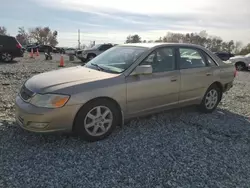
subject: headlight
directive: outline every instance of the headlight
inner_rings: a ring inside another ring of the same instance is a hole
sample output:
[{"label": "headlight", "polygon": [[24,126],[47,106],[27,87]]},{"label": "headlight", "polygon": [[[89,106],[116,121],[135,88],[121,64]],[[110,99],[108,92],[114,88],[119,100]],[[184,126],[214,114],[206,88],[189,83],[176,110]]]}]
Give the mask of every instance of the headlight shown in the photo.
[{"label": "headlight", "polygon": [[40,94],[36,94],[29,102],[35,106],[39,107],[52,108],[59,108],[65,105],[68,101],[70,97],[71,96],[66,95],[52,94],[43,94],[45,95]]}]

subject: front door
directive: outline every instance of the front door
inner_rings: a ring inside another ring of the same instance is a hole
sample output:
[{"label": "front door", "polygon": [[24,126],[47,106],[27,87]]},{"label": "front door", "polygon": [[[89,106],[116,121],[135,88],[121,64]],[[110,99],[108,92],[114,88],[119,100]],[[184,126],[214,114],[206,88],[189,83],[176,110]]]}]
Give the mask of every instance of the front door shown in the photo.
[{"label": "front door", "polygon": [[154,51],[138,65],[151,65],[153,68],[153,73],[149,75],[142,75],[134,76],[130,75],[126,78],[127,88],[127,105],[128,113],[131,114],[142,113],[151,110],[156,110],[160,108],[165,107],[172,105],[178,104],[179,93],[180,87],[180,71],[176,69],[175,49],[170,47],[162,47],[164,48],[159,48]]}]

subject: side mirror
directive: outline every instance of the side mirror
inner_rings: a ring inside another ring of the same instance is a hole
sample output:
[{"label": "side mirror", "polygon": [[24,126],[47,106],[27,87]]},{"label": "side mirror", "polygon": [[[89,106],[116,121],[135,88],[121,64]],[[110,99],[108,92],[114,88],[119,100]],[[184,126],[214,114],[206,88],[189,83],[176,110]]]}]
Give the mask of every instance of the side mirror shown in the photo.
[{"label": "side mirror", "polygon": [[135,75],[139,75],[152,74],[153,70],[151,65],[140,65],[142,66],[137,66],[136,69],[130,74],[134,76]]}]

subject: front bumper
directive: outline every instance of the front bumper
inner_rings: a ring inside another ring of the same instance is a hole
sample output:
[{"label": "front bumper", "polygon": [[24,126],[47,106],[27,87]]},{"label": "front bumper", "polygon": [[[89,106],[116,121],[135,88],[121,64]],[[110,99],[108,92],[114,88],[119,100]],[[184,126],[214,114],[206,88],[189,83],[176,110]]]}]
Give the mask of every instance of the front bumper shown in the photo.
[{"label": "front bumper", "polygon": [[21,96],[17,96],[16,99],[15,103],[16,111],[15,118],[16,116],[16,122],[24,129],[29,131],[42,133],[53,132],[71,132],[74,120],[74,118],[81,106],[79,105],[65,106],[61,108],[56,109],[40,108],[25,102],[19,97]]}]

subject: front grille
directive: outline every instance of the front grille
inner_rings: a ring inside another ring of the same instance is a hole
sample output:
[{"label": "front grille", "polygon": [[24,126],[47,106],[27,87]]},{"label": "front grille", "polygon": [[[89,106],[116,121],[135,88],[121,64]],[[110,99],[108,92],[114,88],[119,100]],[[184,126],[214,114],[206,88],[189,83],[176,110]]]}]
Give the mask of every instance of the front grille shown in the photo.
[{"label": "front grille", "polygon": [[28,101],[34,94],[35,93],[31,91],[24,86],[26,85],[23,85],[20,91],[20,95],[23,100]]}]

